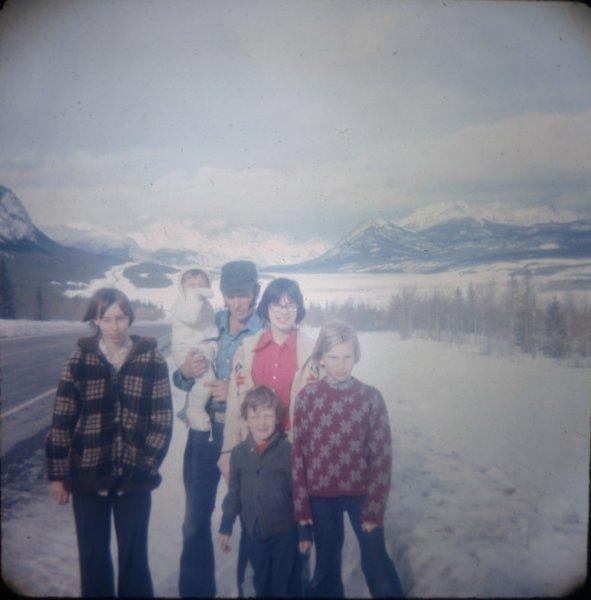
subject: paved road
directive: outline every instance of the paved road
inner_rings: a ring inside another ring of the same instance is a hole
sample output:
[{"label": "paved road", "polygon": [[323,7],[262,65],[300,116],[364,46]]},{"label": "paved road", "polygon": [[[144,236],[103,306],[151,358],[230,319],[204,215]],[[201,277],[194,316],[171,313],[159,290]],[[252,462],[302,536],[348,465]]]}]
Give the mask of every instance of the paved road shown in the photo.
[{"label": "paved road", "polygon": [[[65,361],[75,347],[76,340],[85,333],[84,332],[14,338],[3,338],[0,342],[0,362],[2,369],[1,392],[1,453],[2,457],[20,442],[36,436],[50,425],[55,389]],[[133,325],[132,333],[157,337],[160,350],[167,353],[170,342],[170,325],[165,324],[143,325]]]}]

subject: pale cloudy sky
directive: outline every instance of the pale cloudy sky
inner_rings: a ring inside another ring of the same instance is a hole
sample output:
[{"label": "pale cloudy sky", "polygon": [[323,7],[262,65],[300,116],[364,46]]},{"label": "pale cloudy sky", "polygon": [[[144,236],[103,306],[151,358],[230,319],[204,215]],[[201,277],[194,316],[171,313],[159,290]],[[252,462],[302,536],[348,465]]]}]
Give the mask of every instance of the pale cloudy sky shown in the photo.
[{"label": "pale cloudy sky", "polygon": [[591,10],[581,3],[362,0],[170,1],[7,0],[0,16],[0,182],[20,197],[38,226],[89,220],[116,228],[173,218],[252,225],[298,236],[336,239],[365,218],[398,216],[425,204],[449,201],[545,204],[589,214],[591,199]]}]

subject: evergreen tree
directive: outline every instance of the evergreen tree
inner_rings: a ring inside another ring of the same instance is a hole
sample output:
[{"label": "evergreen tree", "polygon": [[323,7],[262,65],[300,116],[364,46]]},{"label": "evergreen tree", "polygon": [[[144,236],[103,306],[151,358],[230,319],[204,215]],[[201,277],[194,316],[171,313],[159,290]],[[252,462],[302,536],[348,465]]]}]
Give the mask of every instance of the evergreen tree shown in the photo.
[{"label": "evergreen tree", "polygon": [[16,310],[14,296],[14,290],[13,285],[8,273],[6,262],[4,257],[0,256],[0,317],[6,319],[12,319],[16,318]]},{"label": "evergreen tree", "polygon": [[464,332],[463,321],[462,317],[464,309],[464,301],[462,291],[459,287],[456,287],[453,298],[452,304],[450,324],[452,335],[454,339],[458,339],[459,335]]},{"label": "evergreen tree", "polygon": [[511,274],[504,299],[503,311],[504,335],[506,339],[515,341],[516,333],[516,313],[518,308],[519,296],[519,282],[515,275]]},{"label": "evergreen tree", "polygon": [[430,303],[430,326],[431,338],[440,341],[441,339],[441,316],[442,311],[441,300],[439,291],[435,288]]},{"label": "evergreen tree", "polygon": [[567,353],[567,349],[568,343],[566,321],[564,313],[558,300],[555,299],[551,302],[546,311],[545,316],[545,334],[544,353],[549,356],[555,358],[559,358],[564,357]]},{"label": "evergreen tree", "polygon": [[467,303],[467,329],[468,333],[475,334],[477,333],[477,316],[476,293],[473,285],[471,281],[468,286],[466,305]]},{"label": "evergreen tree", "polygon": [[36,319],[41,320],[45,319],[45,314],[44,297],[42,287],[41,285],[38,285],[36,291]]},{"label": "evergreen tree", "polygon": [[518,305],[515,316],[515,325],[514,336],[515,344],[525,353],[530,353],[535,356],[536,348],[536,322],[535,318],[536,308],[536,301],[535,294],[531,278],[531,274],[528,270],[523,279],[522,291],[518,300]]},{"label": "evergreen tree", "polygon": [[416,297],[415,299],[415,288],[402,287],[402,302],[400,322],[400,334],[402,339],[407,339],[411,337],[414,329],[414,314]]}]

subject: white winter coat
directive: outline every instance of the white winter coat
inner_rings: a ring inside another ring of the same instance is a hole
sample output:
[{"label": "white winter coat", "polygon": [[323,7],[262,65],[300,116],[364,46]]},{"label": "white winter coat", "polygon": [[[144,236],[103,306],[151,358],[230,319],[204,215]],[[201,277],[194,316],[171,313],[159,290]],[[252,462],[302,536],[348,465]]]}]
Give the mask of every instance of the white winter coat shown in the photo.
[{"label": "white winter coat", "polygon": [[172,334],[171,351],[176,367],[180,368],[184,361],[189,349],[197,349],[204,355],[208,362],[208,371],[196,381],[192,389],[187,394],[184,410],[179,415],[192,429],[201,430],[210,430],[210,420],[204,408],[210,396],[210,389],[202,385],[204,381],[214,380],[213,363],[217,346],[215,340],[219,334],[215,323],[215,313],[208,299],[213,295],[212,290],[208,288],[182,288],[172,308]]}]

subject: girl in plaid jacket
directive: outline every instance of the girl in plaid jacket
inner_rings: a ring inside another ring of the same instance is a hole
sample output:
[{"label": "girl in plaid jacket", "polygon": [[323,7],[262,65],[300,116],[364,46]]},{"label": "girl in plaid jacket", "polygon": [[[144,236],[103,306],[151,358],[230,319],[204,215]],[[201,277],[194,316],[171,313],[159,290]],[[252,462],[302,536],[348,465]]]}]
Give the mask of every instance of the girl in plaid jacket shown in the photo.
[{"label": "girl in plaid jacket", "polygon": [[66,504],[72,494],[80,563],[82,597],[115,597],[115,588],[110,549],[111,512],[114,516],[118,545],[118,596],[153,597],[153,590],[147,555],[148,524],[151,504],[151,491],[162,482],[158,469],[168,449],[172,431],[172,407],[167,365],[158,351],[154,339],[126,335],[135,316],[128,298],[116,289],[102,288],[93,295],[83,320],[95,326],[95,336],[79,340],[78,347],[66,362],[57,390],[52,427],[46,442],[46,463],[51,495],[60,504]]}]

